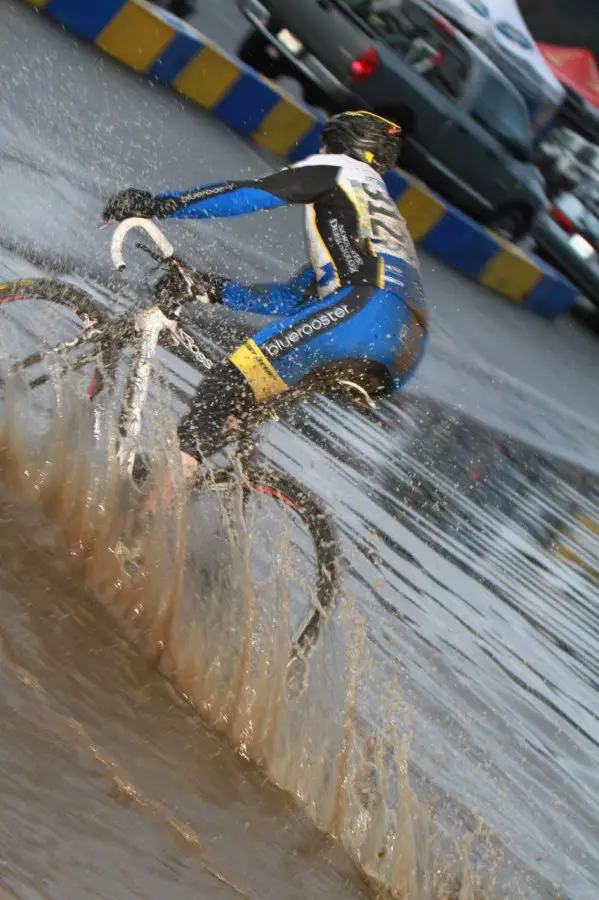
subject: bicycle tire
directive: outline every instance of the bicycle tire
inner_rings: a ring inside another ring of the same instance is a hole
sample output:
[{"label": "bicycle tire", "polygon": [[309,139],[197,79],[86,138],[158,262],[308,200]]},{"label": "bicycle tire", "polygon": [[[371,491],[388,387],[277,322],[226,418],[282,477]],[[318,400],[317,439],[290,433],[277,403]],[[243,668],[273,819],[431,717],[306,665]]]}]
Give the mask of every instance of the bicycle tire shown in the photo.
[{"label": "bicycle tire", "polygon": [[[341,559],[340,544],[334,524],[318,499],[307,489],[290,475],[268,468],[253,465],[245,471],[244,503],[248,499],[252,490],[257,490],[270,495],[291,508],[300,516],[309,531],[315,546],[316,570],[316,604],[292,637],[291,659],[305,657],[318,640],[322,626],[334,608],[339,594],[340,587]],[[209,484],[216,490],[229,484],[232,488],[239,485],[239,478],[227,470],[218,470],[211,475]],[[207,484],[202,479],[195,490],[200,494]]]},{"label": "bicycle tire", "polygon": [[[21,279],[14,281],[0,284],[0,306],[13,302],[42,300],[56,304],[75,314],[86,328],[101,327],[110,319],[105,312],[88,293],[68,283],[52,279]],[[90,399],[94,399],[101,390],[102,382],[102,373],[96,369],[89,391]],[[34,365],[33,359],[28,365]],[[42,350],[40,356],[44,355]]]}]

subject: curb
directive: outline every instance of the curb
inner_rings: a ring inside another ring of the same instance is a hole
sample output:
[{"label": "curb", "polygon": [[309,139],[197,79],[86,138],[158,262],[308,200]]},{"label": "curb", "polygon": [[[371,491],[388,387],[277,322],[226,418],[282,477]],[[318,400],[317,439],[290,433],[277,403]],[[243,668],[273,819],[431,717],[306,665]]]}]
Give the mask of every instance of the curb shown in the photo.
[{"label": "curb", "polygon": [[[145,74],[172,88],[216,116],[241,135],[288,162],[296,162],[319,149],[319,134],[324,120],[312,111],[180,19],[142,0],[25,0],[28,4],[56,19],[66,28],[140,74]],[[399,168],[385,178],[391,194],[404,216],[411,234],[420,247],[469,279],[491,289],[536,314],[552,320],[574,306],[577,290],[548,264],[508,242],[476,222]]]}]

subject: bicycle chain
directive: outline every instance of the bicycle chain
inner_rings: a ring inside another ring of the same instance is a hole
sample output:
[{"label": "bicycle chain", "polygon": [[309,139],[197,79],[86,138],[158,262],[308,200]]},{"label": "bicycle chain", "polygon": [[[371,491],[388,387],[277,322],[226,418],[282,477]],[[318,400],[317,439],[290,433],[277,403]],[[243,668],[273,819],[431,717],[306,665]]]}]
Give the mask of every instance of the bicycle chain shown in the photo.
[{"label": "bicycle chain", "polygon": [[214,364],[201,350],[190,336],[180,327],[180,326],[172,333],[176,341],[177,339],[187,352],[208,371],[212,369]]}]

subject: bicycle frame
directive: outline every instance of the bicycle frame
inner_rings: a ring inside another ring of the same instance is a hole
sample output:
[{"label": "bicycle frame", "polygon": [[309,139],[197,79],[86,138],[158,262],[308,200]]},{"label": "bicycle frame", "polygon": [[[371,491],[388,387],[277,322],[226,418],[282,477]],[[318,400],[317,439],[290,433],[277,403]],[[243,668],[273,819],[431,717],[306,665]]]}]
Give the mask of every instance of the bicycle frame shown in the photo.
[{"label": "bicycle frame", "polygon": [[[185,301],[183,298],[180,304],[169,308],[169,315],[157,304],[148,309],[133,313],[131,323],[136,338],[128,343],[133,347],[133,354],[129,367],[119,419],[119,433],[118,462],[131,476],[135,459],[135,445],[141,430],[143,411],[147,400],[152,370],[152,363],[162,332],[167,330],[176,345],[182,346],[189,351],[197,350],[193,357],[209,371],[213,363],[197,348],[192,340],[177,324],[176,319]],[[123,221],[116,228],[111,241],[111,257],[116,269],[122,272],[126,267],[123,254],[124,241],[131,230],[140,229],[146,232],[160,250],[162,263],[172,261],[185,281],[189,291],[188,301],[210,302],[207,297],[194,290],[194,284],[184,267],[174,257],[174,248],[154,223],[144,218],[131,218]]]},{"label": "bicycle frame", "polygon": [[[131,230],[140,229],[146,232],[159,249],[161,257],[153,256],[163,264],[171,261],[187,285],[189,297],[168,308],[168,316],[159,304],[133,315],[133,327],[137,338],[132,342],[133,350],[119,421],[120,442],[118,451],[120,464],[131,474],[135,457],[135,442],[140,435],[142,415],[149,389],[153,359],[162,331],[168,330],[175,344],[184,347],[208,372],[213,365],[176,322],[181,308],[187,302],[210,302],[206,295],[200,293],[184,266],[175,258],[173,247],[154,222],[143,218],[130,218],[121,222],[116,228],[111,241],[111,257],[116,270],[123,271],[126,267],[123,254],[124,241]],[[361,385],[347,379],[337,379],[337,383],[349,392],[354,393],[353,401],[365,407],[374,408],[375,404],[369,394]],[[262,405],[252,429],[260,422],[270,417],[277,418],[276,410],[267,402]],[[301,394],[291,389],[282,404],[294,402]]]},{"label": "bicycle frame", "polygon": [[152,369],[152,363],[162,330],[168,329],[176,339],[176,325],[169,320],[159,308],[153,307],[134,315],[133,326],[138,335],[133,345],[133,355],[130,363],[119,420],[119,433],[118,462],[128,473],[132,473],[135,456],[134,444],[138,438],[141,430],[143,410],[145,406],[148,394]]}]

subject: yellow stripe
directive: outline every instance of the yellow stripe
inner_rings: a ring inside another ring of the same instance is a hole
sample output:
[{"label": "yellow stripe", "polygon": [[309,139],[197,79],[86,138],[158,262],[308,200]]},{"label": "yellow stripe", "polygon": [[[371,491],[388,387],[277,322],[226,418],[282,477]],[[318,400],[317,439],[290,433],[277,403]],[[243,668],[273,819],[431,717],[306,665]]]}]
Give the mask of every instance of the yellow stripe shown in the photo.
[{"label": "yellow stripe", "polygon": [[544,273],[519,248],[502,240],[498,236],[491,232],[494,239],[499,240],[503,247],[487,264],[478,278],[478,282],[500,293],[516,302],[521,302],[530,292],[542,277]]},{"label": "yellow stripe", "polygon": [[402,130],[398,123],[388,119],[366,110],[358,110],[354,111],[347,111],[342,114],[348,116],[369,116],[390,126]]},{"label": "yellow stripe", "polygon": [[404,217],[409,231],[413,239],[417,242],[426,236],[432,228],[445,215],[446,209],[442,202],[428,193],[417,185],[413,185],[397,198],[397,206]]},{"label": "yellow stripe", "polygon": [[139,73],[145,72],[161,54],[164,49],[176,34],[175,29],[156,15],[150,7],[130,1],[119,11],[94,41],[99,48]]},{"label": "yellow stripe", "polygon": [[38,8],[42,8],[48,4],[49,0],[26,0],[27,3],[32,6]]},{"label": "yellow stripe", "polygon": [[599,578],[599,570],[595,569],[593,566],[586,562],[569,547],[559,544],[555,550],[556,555],[561,557],[566,560],[573,563],[584,571],[593,578]]},{"label": "yellow stripe", "polygon": [[599,523],[591,519],[585,515],[578,515],[578,520],[581,525],[594,533],[599,535]]},{"label": "yellow stripe", "polygon": [[275,370],[270,362],[254,341],[250,339],[230,355],[229,359],[246,378],[257,400],[263,400],[269,397],[286,391],[288,387]]},{"label": "yellow stripe", "polygon": [[242,72],[240,66],[213,47],[206,46],[192,59],[172,84],[178,91],[204,108],[211,109],[217,105],[239,78]]},{"label": "yellow stripe", "polygon": [[252,135],[253,140],[277,155],[286,156],[300,139],[304,137],[315,124],[314,117],[291,101],[284,96],[264,119]]}]

